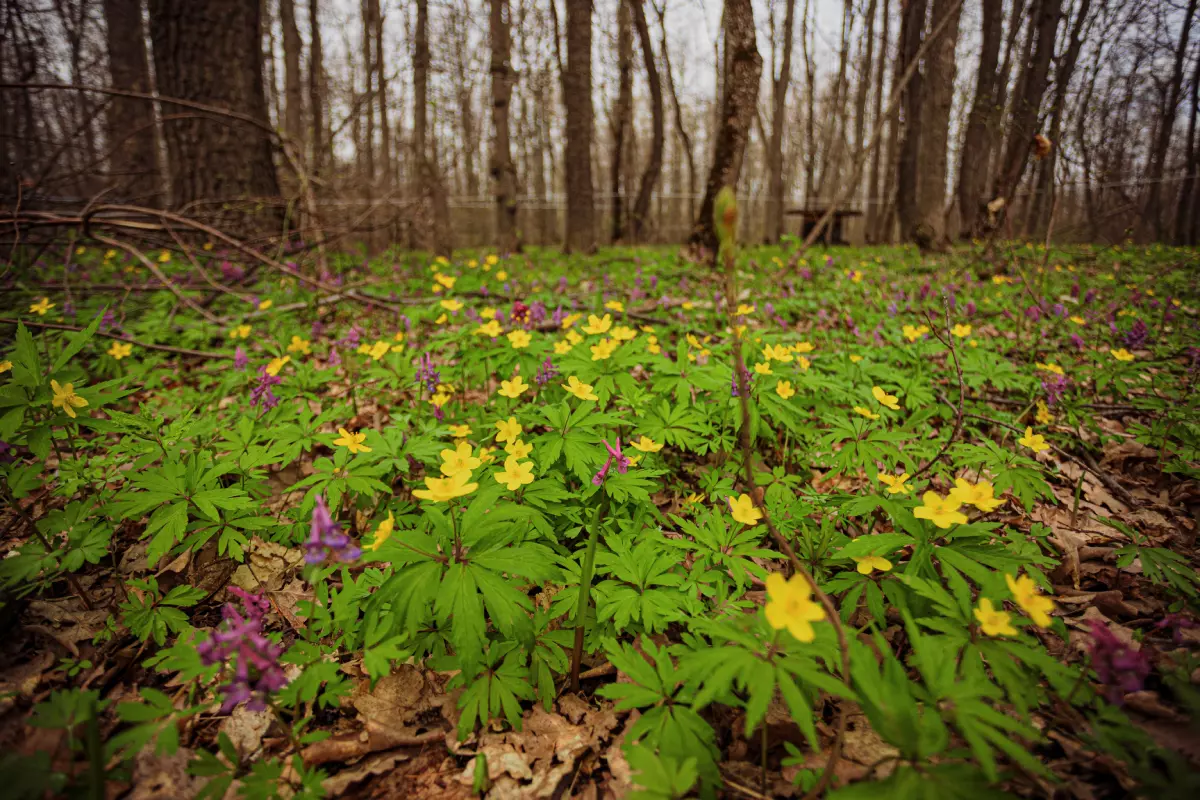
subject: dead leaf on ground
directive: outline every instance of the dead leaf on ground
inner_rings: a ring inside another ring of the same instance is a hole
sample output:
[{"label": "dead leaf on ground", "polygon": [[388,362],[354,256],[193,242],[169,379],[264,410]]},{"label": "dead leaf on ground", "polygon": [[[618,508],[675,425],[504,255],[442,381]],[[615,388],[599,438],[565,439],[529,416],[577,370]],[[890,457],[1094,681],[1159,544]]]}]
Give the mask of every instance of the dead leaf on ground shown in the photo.
[{"label": "dead leaf on ground", "polygon": [[339,772],[335,775],[323,781],[322,785],[328,796],[333,797],[339,797],[355,784],[359,783],[373,776],[385,774],[394,769],[398,763],[410,760],[412,756],[403,750],[372,755],[364,759],[354,766]]},{"label": "dead leaf on ground", "polygon": [[153,742],[135,756],[131,779],[132,791],[126,796],[128,800],[174,800],[195,796],[207,781],[187,773],[187,766],[193,755],[192,751],[183,747],[170,756],[155,755]]},{"label": "dead leaf on ground", "polygon": [[263,737],[271,725],[273,715],[268,711],[249,711],[243,706],[238,706],[221,723],[219,730],[227,735],[244,762],[260,749]]},{"label": "dead leaf on ground", "polygon": [[271,591],[278,590],[282,585],[285,573],[303,564],[304,554],[302,550],[267,541],[255,536],[251,540],[246,550],[247,561],[236,569],[230,583],[248,591],[257,591],[264,589]]}]

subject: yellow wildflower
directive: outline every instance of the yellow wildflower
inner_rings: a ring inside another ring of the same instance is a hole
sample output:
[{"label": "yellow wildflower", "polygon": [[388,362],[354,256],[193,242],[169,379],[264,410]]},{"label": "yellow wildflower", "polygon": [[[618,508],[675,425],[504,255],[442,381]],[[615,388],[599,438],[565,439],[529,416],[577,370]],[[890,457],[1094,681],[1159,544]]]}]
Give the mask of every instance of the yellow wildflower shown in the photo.
[{"label": "yellow wildflower", "polygon": [[994,498],[993,484],[989,481],[981,480],[974,484],[962,478],[955,478],[955,488],[950,491],[949,497],[965,505],[972,505],[986,513],[994,510],[1003,504],[1003,499]]},{"label": "yellow wildflower", "polygon": [[899,410],[898,397],[887,393],[879,386],[872,387],[872,395],[880,404],[892,410]]},{"label": "yellow wildflower", "polygon": [[334,440],[333,444],[339,446],[343,446],[347,448],[351,454],[356,454],[362,452],[371,452],[371,448],[362,444],[366,438],[366,434],[361,432],[350,433],[346,428],[339,428],[338,431],[340,437]]},{"label": "yellow wildflower", "polygon": [[452,476],[442,479],[430,477],[425,478],[427,489],[413,491],[412,494],[416,497],[436,502],[445,502],[469,494],[478,488],[478,483],[467,483],[470,479],[470,473],[466,471],[461,471]]},{"label": "yellow wildflower", "polygon": [[1017,604],[1039,628],[1049,627],[1051,623],[1050,613],[1054,610],[1054,603],[1051,598],[1041,594],[1039,589],[1030,576],[1026,575],[1015,578],[1006,574],[1006,582]]},{"label": "yellow wildflower", "polygon": [[55,304],[49,302],[48,297],[43,297],[41,300],[35,303],[31,304],[29,308],[30,312],[43,316],[51,309],[55,307]]},{"label": "yellow wildflower", "polygon": [[533,482],[532,462],[519,462],[516,457],[511,456],[505,459],[504,471],[493,473],[495,479],[510,491],[515,491],[528,484]]},{"label": "yellow wildflower", "polygon": [[82,408],[88,406],[88,401],[75,392],[73,383],[68,383],[64,385],[60,385],[57,380],[51,380],[51,388],[53,393],[52,402],[53,407],[61,408],[66,415],[72,419],[76,418],[75,408]]},{"label": "yellow wildflower", "polygon": [[1014,636],[1018,633],[1011,625],[1009,612],[995,609],[991,601],[986,598],[981,598],[978,607],[974,611],[974,615],[978,622],[983,633],[988,636]]},{"label": "yellow wildflower", "polygon": [[776,571],[767,576],[766,585],[768,600],[765,609],[765,615],[769,625],[776,630],[787,629],[794,638],[801,642],[811,642],[816,636],[811,623],[825,619],[825,612],[819,603],[813,599],[811,588],[801,575],[793,575],[791,579],[784,579],[783,575]]},{"label": "yellow wildflower", "polygon": [[120,360],[131,355],[132,348],[132,344],[118,342],[114,341],[112,345],[106,352],[116,360]]},{"label": "yellow wildflower", "polygon": [[658,452],[665,446],[661,443],[657,443],[645,435],[641,435],[639,439],[629,442],[630,446],[641,452],[648,453],[653,453]]},{"label": "yellow wildflower", "polygon": [[744,493],[735,499],[731,497],[727,499],[732,515],[737,522],[750,526],[757,525],[762,518],[763,514],[754,504],[750,495]]},{"label": "yellow wildflower", "polygon": [[498,431],[496,437],[496,441],[503,443],[517,440],[524,429],[521,424],[517,421],[515,417],[510,416],[507,421],[498,421],[494,424]]},{"label": "yellow wildflower", "polygon": [[594,393],[592,385],[581,382],[576,376],[570,376],[567,384],[562,384],[562,387],[570,394],[581,400],[585,400],[598,401],[598,396]]},{"label": "yellow wildflower", "polygon": [[287,352],[292,353],[309,354],[311,351],[309,340],[306,340],[297,335],[292,335],[290,344],[287,348]]},{"label": "yellow wildflower", "polygon": [[958,500],[951,497],[943,498],[933,491],[927,491],[923,496],[923,506],[915,509],[914,514],[915,518],[931,520],[939,529],[948,529],[954,524],[964,524],[968,521],[967,517],[958,510],[961,504]]},{"label": "yellow wildflower", "polygon": [[515,399],[530,388],[530,387],[519,374],[510,380],[505,380],[501,382],[501,388],[497,391],[500,395],[508,398]]},{"label": "yellow wildflower", "polygon": [[528,347],[532,340],[530,333],[524,330],[515,330],[508,333],[507,337],[510,343],[511,349],[522,349]]},{"label": "yellow wildflower", "polygon": [[1031,426],[1027,427],[1024,436],[1018,440],[1019,444],[1023,445],[1032,449],[1035,454],[1049,449],[1049,445],[1041,434],[1034,434]]},{"label": "yellow wildflower", "polygon": [[596,335],[606,333],[612,326],[612,319],[610,314],[605,314],[603,318],[600,318],[595,315],[589,315],[587,325],[583,327],[584,332],[591,335]]},{"label": "yellow wildflower", "polygon": [[776,385],[775,390],[778,396],[784,400],[788,400],[797,393],[789,380],[780,380]]},{"label": "yellow wildflower", "polygon": [[888,559],[878,556],[866,556],[864,557],[855,557],[852,559],[857,565],[856,569],[860,574],[869,575],[874,571],[886,572],[891,570],[893,565]]},{"label": "yellow wildflower", "polygon": [[880,482],[888,486],[887,492],[890,494],[906,494],[911,488],[904,483],[910,478],[910,474],[906,472],[899,475],[893,475],[883,472],[879,472],[877,477]]}]

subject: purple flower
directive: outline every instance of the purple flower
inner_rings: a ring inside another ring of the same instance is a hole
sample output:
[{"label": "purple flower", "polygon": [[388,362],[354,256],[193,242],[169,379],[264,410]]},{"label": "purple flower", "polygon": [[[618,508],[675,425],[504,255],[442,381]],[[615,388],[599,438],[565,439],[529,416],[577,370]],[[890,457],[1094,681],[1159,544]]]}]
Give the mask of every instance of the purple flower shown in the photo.
[{"label": "purple flower", "polygon": [[1182,614],[1176,613],[1168,613],[1159,621],[1155,624],[1155,628],[1160,629],[1169,629],[1172,634],[1172,639],[1175,644],[1181,644],[1183,640],[1183,631],[1186,629],[1192,629],[1198,627],[1196,621]]},{"label": "purple flower", "polygon": [[416,381],[419,383],[424,383],[426,390],[433,394],[437,389],[437,385],[441,382],[440,377],[440,372],[434,368],[430,355],[427,353],[422,355],[418,362],[418,368],[416,374]]},{"label": "purple flower", "polygon": [[327,361],[327,366],[339,366],[342,362],[340,352],[335,348],[331,348]]},{"label": "purple flower", "polygon": [[615,447],[611,445],[605,440],[602,441],[608,453],[608,457],[603,466],[592,478],[592,483],[597,486],[601,486],[611,466],[615,465],[618,472],[622,474],[627,472],[629,465],[629,458],[622,453],[620,438],[617,436]]},{"label": "purple flower", "polygon": [[1125,337],[1125,343],[1128,348],[1133,349],[1140,348],[1147,342],[1149,331],[1144,321],[1139,318],[1127,333]]},{"label": "purple flower", "polygon": [[[736,373],[731,378],[731,397],[736,397],[740,396],[739,392],[740,388]],[[742,377],[741,386],[745,386],[748,391],[753,376],[748,371],[744,370],[742,372]]]},{"label": "purple flower", "polygon": [[103,314],[98,330],[105,331],[112,329],[115,325],[115,319],[111,309],[106,309]]},{"label": "purple flower", "polygon": [[319,564],[328,560],[339,561],[355,561],[361,554],[361,549],[354,545],[347,535],[343,533],[340,526],[332,517],[323,497],[318,495],[312,514],[309,539],[305,543],[306,552],[305,561],[310,564]]},{"label": "purple flower", "polygon": [[1056,375],[1052,378],[1042,381],[1041,385],[1047,396],[1046,399],[1047,405],[1053,406],[1059,401],[1069,388],[1070,382],[1068,378],[1064,375]]},{"label": "purple flower", "polygon": [[1072,333],[1070,338],[1073,345],[1077,349],[1082,351],[1085,347],[1085,343],[1083,339],[1080,335],[1076,333]]},{"label": "purple flower", "polygon": [[224,698],[220,712],[227,713],[245,701],[249,710],[258,711],[267,708],[264,700],[268,695],[284,688],[288,682],[278,661],[284,647],[273,643],[262,633],[263,619],[270,604],[260,595],[249,593],[237,587],[231,587],[227,590],[241,601],[241,607],[231,601],[223,607],[223,629],[219,629],[196,647],[204,665],[220,664],[233,670],[229,682],[220,688]]},{"label": "purple flower", "polygon": [[249,363],[248,356],[240,345],[236,347],[234,358],[234,367],[238,370],[243,372]]},{"label": "purple flower", "polygon": [[557,287],[559,293],[564,293],[568,290],[569,286],[569,280],[564,276],[560,276]]},{"label": "purple flower", "polygon": [[1061,318],[1067,316],[1067,310],[1064,304],[1060,303],[1056,303],[1053,307],[1053,313],[1057,316]]},{"label": "purple flower", "polygon": [[361,338],[362,329],[357,325],[353,325],[344,337],[336,342],[338,346],[355,349],[359,346]]},{"label": "purple flower", "polygon": [[551,320],[555,325],[560,327],[562,322],[566,315],[561,304],[561,302],[556,308],[552,315]]},{"label": "purple flower", "polygon": [[1086,304],[1090,304],[1095,300],[1097,293],[1097,289],[1089,289],[1085,294],[1083,302]]},{"label": "purple flower", "polygon": [[833,257],[830,255],[826,255],[824,263],[826,268],[832,268],[835,262]]},{"label": "purple flower", "polygon": [[972,301],[968,301],[965,308],[965,313],[967,316],[971,316],[975,314],[977,310],[976,304]]},{"label": "purple flower", "polygon": [[238,281],[244,277],[246,271],[240,266],[234,264],[225,259],[220,265],[220,270],[224,279],[228,282],[233,282]]},{"label": "purple flower", "polygon": [[319,320],[314,320],[311,326],[311,338],[314,339],[321,337],[325,329],[325,325]]},{"label": "purple flower", "polygon": [[540,386],[544,386],[550,381],[554,379],[559,373],[552,361],[548,354],[535,377],[535,382]]},{"label": "purple flower", "polygon": [[1118,705],[1125,694],[1142,689],[1151,667],[1148,657],[1142,652],[1119,640],[1104,622],[1091,620],[1092,641],[1089,645],[1093,668],[1100,682],[1107,687],[1105,694],[1110,702]]},{"label": "purple flower", "polygon": [[258,370],[259,384],[252,389],[252,406],[257,406],[261,401],[265,410],[270,410],[277,406],[279,401],[270,387],[282,383],[281,377],[269,375],[265,365]]},{"label": "purple flower", "polygon": [[1072,287],[1071,292],[1071,297],[1077,299],[1078,299],[1080,292],[1080,286],[1077,281]]},{"label": "purple flower", "polygon": [[1037,323],[1041,318],[1041,309],[1035,305],[1031,305],[1025,309],[1025,316],[1030,320]]}]

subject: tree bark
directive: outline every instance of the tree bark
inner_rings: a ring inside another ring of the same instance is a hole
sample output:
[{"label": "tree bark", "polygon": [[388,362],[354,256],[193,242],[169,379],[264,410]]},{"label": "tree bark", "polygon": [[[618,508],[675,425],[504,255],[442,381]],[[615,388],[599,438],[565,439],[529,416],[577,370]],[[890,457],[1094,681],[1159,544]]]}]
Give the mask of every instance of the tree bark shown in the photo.
[{"label": "tree bark", "polygon": [[1198,123],[1200,123],[1200,58],[1197,58],[1191,81],[1190,105],[1192,109],[1188,127],[1187,142],[1185,152],[1186,174],[1181,186],[1177,207],[1174,240],[1177,245],[1193,245],[1197,243],[1197,235],[1200,231],[1200,222],[1196,221],[1200,213],[1200,143],[1197,136]]},{"label": "tree bark", "polygon": [[565,250],[589,253],[596,249],[596,237],[591,152],[594,121],[591,66],[592,50],[592,0],[576,0],[567,4],[566,36],[567,40],[567,65],[563,77],[566,140],[564,164],[567,199]]},{"label": "tree bark", "polygon": [[428,0],[417,0],[416,28],[414,34],[414,117],[413,146],[417,169],[418,191],[421,198],[426,225],[419,226],[417,240],[423,248],[440,255],[449,255],[451,250],[448,200],[435,157],[431,157],[428,139],[428,87],[430,56],[428,32]]},{"label": "tree bark", "polygon": [[490,0],[490,16],[492,104],[492,116],[494,135],[491,152],[490,171],[493,181],[498,242],[502,253],[511,253],[518,250],[516,180],[509,140],[509,106],[511,102],[513,74],[510,62],[511,49],[508,0]]},{"label": "tree bark", "polygon": [[998,119],[997,95],[1000,78],[998,67],[1001,43],[1003,36],[1003,0],[982,0],[981,46],[974,99],[969,113],[962,147],[959,172],[958,196],[961,219],[960,237],[966,239],[981,233],[987,218],[986,204],[990,198],[986,197],[990,152],[993,140],[990,131]]},{"label": "tree bark", "polygon": [[628,0],[618,0],[617,17],[617,47],[618,89],[611,122],[612,134],[612,148],[610,156],[611,240],[615,243],[623,239],[624,231],[623,173],[626,160],[626,140],[632,130],[633,116],[633,32]]},{"label": "tree bark", "polygon": [[697,188],[697,174],[691,138],[684,123],[682,109],[675,86],[669,54],[664,4],[662,8],[656,8],[658,16],[661,35],[660,40],[663,60],[668,89],[673,105],[675,129],[686,164],[688,176],[687,193],[687,217],[689,221],[695,218],[696,212],[695,207]]},{"label": "tree bark", "polygon": [[379,184],[381,193],[385,196],[392,190],[392,168],[391,129],[388,105],[388,89],[383,48],[384,17],[379,6],[379,0],[373,0],[374,6],[373,14],[375,26],[374,33],[375,38],[373,55],[375,60],[376,84],[376,99],[378,107],[380,139],[380,174]]},{"label": "tree bark", "polygon": [[[873,244],[878,241],[880,233],[878,229],[881,191],[880,178],[881,161],[884,150],[883,146],[877,146],[872,152],[867,191],[867,200],[865,212],[865,237],[868,244]],[[888,54],[889,34],[889,0],[884,0],[882,12],[882,29],[876,74],[877,87],[874,99],[873,119],[878,123],[882,115],[885,90],[885,74]]]},{"label": "tree bark", "polygon": [[663,164],[664,134],[664,114],[662,89],[642,0],[628,0],[631,9],[634,25],[638,34],[650,96],[650,105],[652,117],[652,134],[649,154],[641,179],[630,222],[632,239],[636,242],[641,242],[645,235],[653,192],[659,180]]},{"label": "tree bark", "polygon": [[[900,226],[900,235],[905,241],[913,238],[920,220],[918,200],[918,182],[923,84],[923,77],[918,68],[904,91],[902,139],[900,145],[896,176],[897,187],[896,208]],[[927,8],[927,0],[910,0],[902,9],[898,72],[903,72],[916,58],[921,44]]]},{"label": "tree bark", "polygon": [[[855,126],[854,151],[855,157],[862,152],[866,144],[867,98],[872,82],[871,78],[873,65],[874,45],[874,26],[878,0],[869,0],[864,20],[864,28],[865,48],[854,105]],[[859,195],[860,181],[856,179],[852,196]]]},{"label": "tree bark", "polygon": [[[161,95],[199,102],[237,112],[269,126],[263,77],[261,10],[259,0],[211,0],[201,3],[178,0],[149,0],[149,19],[158,89]],[[278,233],[282,217],[278,206],[279,186],[272,158],[273,144],[263,129],[230,118],[189,113],[173,120],[169,108],[162,126],[168,154],[172,206],[192,215],[206,207],[221,210],[226,203],[267,203],[261,212],[228,217],[226,222],[239,230]]]},{"label": "tree bark", "polygon": [[[161,202],[164,189],[159,172],[157,127],[152,104],[148,100],[113,96],[109,100],[106,115],[107,142],[110,175],[118,187],[118,195],[138,204],[156,206]],[[107,27],[106,40],[112,88],[149,94],[152,90],[140,0],[104,0],[104,10]]]},{"label": "tree bark", "polygon": [[822,162],[817,187],[817,195],[824,195],[827,187],[835,185],[840,171],[840,163],[842,159],[844,138],[842,128],[845,118],[845,94],[848,81],[847,74],[850,45],[850,35],[853,25],[853,0],[846,0],[844,7],[841,40],[839,51],[839,65],[829,110],[825,115],[827,119],[824,140],[821,148]]},{"label": "tree bark", "polygon": [[1162,210],[1162,187],[1166,161],[1181,93],[1184,67],[1193,17],[1197,7],[1197,0],[1189,0],[1185,13],[1164,103],[1157,125],[1157,134],[1150,152],[1149,162],[1147,199],[1142,217],[1144,226],[1156,241],[1163,241],[1165,228]]},{"label": "tree bark", "polygon": [[284,63],[284,132],[293,142],[300,143],[303,139],[303,98],[300,61],[302,45],[295,14],[295,0],[280,0],[280,19],[281,23]]},{"label": "tree bark", "polygon": [[931,19],[932,31],[944,20],[948,20],[942,34],[932,44],[927,55],[920,125],[917,193],[919,229],[914,237],[918,244],[930,244],[939,248],[945,244],[945,199],[950,116],[953,99],[956,70],[955,54],[962,3],[951,0],[933,0]]},{"label": "tree bark", "polygon": [[778,76],[772,76],[772,120],[766,155],[766,170],[768,174],[767,223],[765,240],[769,243],[779,242],[783,234],[785,194],[783,160],[783,138],[786,125],[787,104],[786,99],[790,81],[795,9],[795,0],[786,0],[781,47],[782,51]]},{"label": "tree bark", "polygon": [[311,171],[314,176],[320,175],[324,169],[326,135],[324,111],[325,105],[322,40],[320,32],[319,11],[319,0],[309,0],[310,55],[309,64],[309,108],[311,117],[310,140],[310,151]]},{"label": "tree bark", "polygon": [[762,59],[757,49],[752,0],[725,0],[725,46],[727,55],[720,128],[716,131],[715,151],[703,201],[689,240],[690,244],[703,246],[716,253],[717,241],[712,216],[716,194],[726,186],[736,188],[738,172],[755,112],[762,69]]}]

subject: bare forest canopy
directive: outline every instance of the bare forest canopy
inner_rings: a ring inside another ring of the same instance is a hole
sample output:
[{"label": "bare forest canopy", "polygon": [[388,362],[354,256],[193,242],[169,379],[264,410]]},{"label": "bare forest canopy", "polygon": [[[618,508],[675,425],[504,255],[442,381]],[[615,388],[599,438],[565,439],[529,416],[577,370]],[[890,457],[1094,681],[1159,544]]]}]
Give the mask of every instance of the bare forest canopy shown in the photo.
[{"label": "bare forest canopy", "polygon": [[1195,0],[545,0],[0,0],[0,218],[9,217],[5,241],[111,213],[150,220],[161,209],[261,244],[285,239],[375,250],[394,244],[445,253],[457,247],[559,244],[584,253],[608,242],[687,242],[712,247],[712,199],[723,185],[737,187],[743,241],[776,242],[790,233],[812,241],[911,242],[936,249],[959,239],[1003,237],[1109,242],[1128,239],[1195,244],[1200,233],[1200,41]]}]

